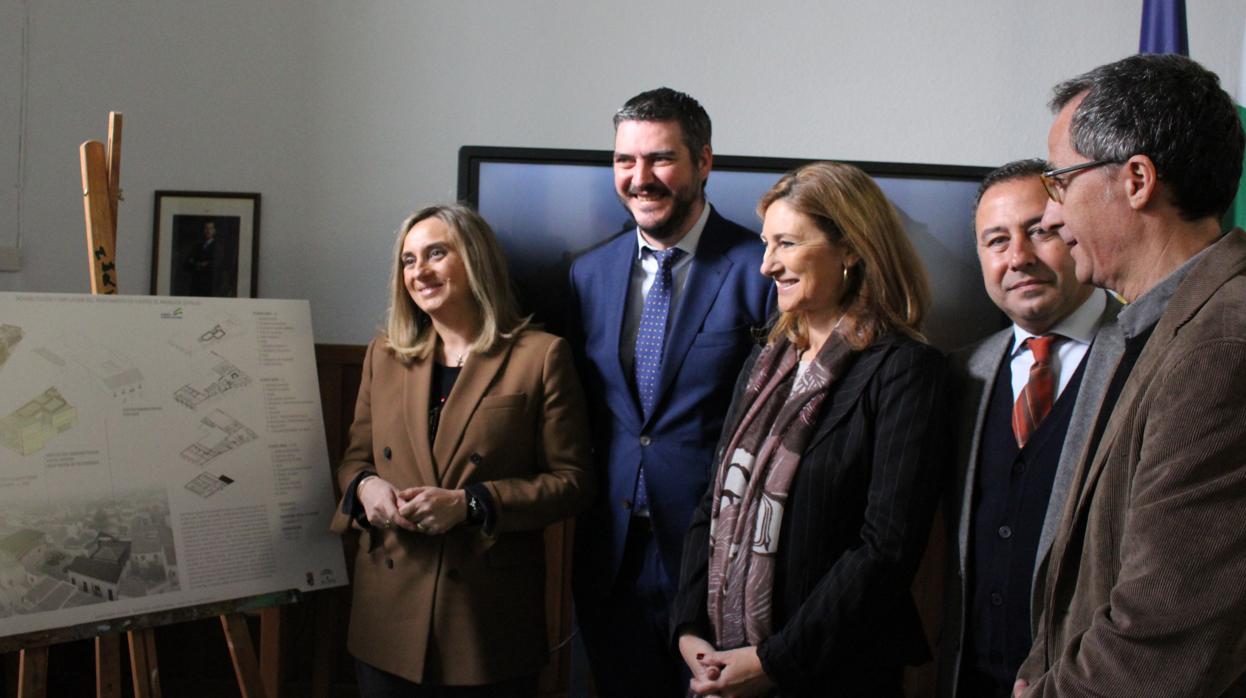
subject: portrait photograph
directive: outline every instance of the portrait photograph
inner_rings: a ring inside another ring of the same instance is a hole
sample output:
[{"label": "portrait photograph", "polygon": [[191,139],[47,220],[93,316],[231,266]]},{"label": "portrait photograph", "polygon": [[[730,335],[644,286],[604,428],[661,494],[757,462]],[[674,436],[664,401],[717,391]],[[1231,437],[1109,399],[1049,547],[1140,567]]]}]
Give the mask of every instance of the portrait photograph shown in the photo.
[{"label": "portrait photograph", "polygon": [[259,194],[156,191],[155,196],[152,291],[156,295],[215,297],[257,297]]},{"label": "portrait photograph", "polygon": [[238,237],[239,218],[230,216],[177,215],[173,219],[173,241],[170,295],[181,296],[237,297]]}]

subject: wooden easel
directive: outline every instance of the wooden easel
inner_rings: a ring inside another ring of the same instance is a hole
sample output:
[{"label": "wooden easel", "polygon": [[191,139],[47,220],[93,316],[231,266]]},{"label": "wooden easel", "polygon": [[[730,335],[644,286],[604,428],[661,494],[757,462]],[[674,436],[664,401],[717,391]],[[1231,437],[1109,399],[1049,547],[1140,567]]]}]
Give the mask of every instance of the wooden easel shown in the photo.
[{"label": "wooden easel", "polygon": [[80,152],[90,285],[93,294],[118,294],[115,264],[117,215],[120,196],[120,153],[122,130],[122,114],[110,111],[109,118],[107,151],[103,143],[93,140],[86,141],[80,147]]},{"label": "wooden easel", "polygon": [[[118,206],[120,199],[120,153],[122,133],[122,113],[109,112],[107,147],[96,139],[81,143],[80,155],[91,293],[113,295],[118,293],[116,266],[116,237]],[[279,687],[280,608],[266,608],[261,611],[261,632],[270,669],[262,679],[245,616],[238,612],[222,614],[220,618],[242,698],[277,698]],[[161,698],[154,628],[126,631],[130,658],[130,666],[135,698]],[[120,635],[110,634],[95,637],[96,698],[121,698],[121,668]],[[49,645],[21,649],[19,663],[18,698],[46,698]]]}]

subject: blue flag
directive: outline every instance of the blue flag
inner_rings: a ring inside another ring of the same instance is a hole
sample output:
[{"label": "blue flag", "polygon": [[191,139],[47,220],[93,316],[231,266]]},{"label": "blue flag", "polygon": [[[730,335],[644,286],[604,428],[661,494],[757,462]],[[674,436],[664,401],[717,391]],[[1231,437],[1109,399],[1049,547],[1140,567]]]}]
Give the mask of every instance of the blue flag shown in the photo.
[{"label": "blue flag", "polygon": [[1184,0],[1144,0],[1142,14],[1139,53],[1150,53],[1154,54],[1173,53],[1185,56],[1189,55],[1185,4]]}]

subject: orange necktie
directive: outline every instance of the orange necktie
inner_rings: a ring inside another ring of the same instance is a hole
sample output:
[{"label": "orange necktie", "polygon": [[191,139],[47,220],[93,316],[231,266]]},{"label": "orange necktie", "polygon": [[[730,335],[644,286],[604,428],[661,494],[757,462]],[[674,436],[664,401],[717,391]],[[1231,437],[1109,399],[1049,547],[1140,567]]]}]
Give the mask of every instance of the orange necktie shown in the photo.
[{"label": "orange necktie", "polygon": [[1054,402],[1055,388],[1055,379],[1051,362],[1051,348],[1056,336],[1052,334],[1028,338],[1025,343],[1033,355],[1035,361],[1030,369],[1029,380],[1017,399],[1012,412],[1012,428],[1019,448],[1023,447],[1033,433],[1051,410]]}]

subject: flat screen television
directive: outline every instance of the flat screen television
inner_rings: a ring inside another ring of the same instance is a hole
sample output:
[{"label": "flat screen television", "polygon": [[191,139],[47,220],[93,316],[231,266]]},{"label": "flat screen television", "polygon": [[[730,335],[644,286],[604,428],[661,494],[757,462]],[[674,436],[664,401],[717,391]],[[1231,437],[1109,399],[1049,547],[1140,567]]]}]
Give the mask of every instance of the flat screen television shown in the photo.
[{"label": "flat screen television", "polygon": [[[494,228],[506,253],[522,305],[550,330],[558,333],[565,324],[567,273],[573,258],[621,234],[634,234],[634,223],[614,193],[610,151],[463,146],[459,153],[458,198],[472,204]],[[934,305],[923,326],[932,343],[945,350],[960,347],[1006,325],[1006,319],[985,294],[976,254],[971,215],[974,192],[988,168],[941,165],[852,162],[874,177],[897,210],[928,271],[934,295]],[[810,160],[716,155],[706,191],[710,203],[727,218],[756,231],[761,229],[755,206],[760,197],[785,172]]]}]

